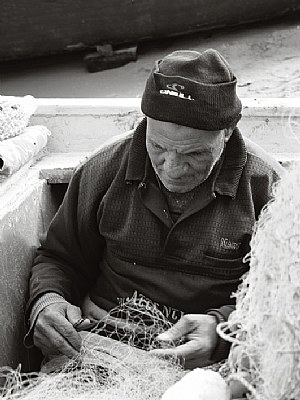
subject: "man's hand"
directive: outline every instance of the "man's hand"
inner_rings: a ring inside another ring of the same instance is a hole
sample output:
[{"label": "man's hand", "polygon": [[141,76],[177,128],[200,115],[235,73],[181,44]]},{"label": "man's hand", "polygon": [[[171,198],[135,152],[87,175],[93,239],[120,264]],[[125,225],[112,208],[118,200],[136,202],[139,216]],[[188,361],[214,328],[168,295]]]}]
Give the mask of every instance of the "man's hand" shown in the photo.
[{"label": "man's hand", "polygon": [[[50,355],[63,354],[71,358],[77,356],[80,349],[82,340],[79,334],[73,326],[82,318],[82,314],[80,308],[72,305],[66,301],[67,302],[60,302],[48,305],[39,313],[35,324],[33,336],[34,344],[42,351],[44,355]],[[81,328],[86,323],[90,321],[82,321]]]},{"label": "man's hand", "polygon": [[151,350],[150,353],[163,356],[172,356],[177,357],[182,360],[186,369],[193,369],[197,367],[203,367],[212,363],[211,358],[213,352],[217,344],[217,333],[216,331],[217,321],[214,316],[202,314],[189,314],[182,317],[175,325],[165,332],[157,336],[157,338],[163,345],[174,342],[182,338],[185,342],[174,348],[166,348]]},{"label": "man's hand", "polygon": [[[243,381],[251,383],[250,366],[250,362],[248,356],[242,352],[242,346],[236,345],[231,347],[231,352],[230,350],[229,358],[231,362],[235,367],[239,364],[239,368],[243,371],[240,371],[240,376],[245,380]],[[229,380],[229,386],[232,397],[232,399],[239,399],[245,397],[246,393],[250,393],[248,389],[243,383],[236,379],[236,380]]]}]

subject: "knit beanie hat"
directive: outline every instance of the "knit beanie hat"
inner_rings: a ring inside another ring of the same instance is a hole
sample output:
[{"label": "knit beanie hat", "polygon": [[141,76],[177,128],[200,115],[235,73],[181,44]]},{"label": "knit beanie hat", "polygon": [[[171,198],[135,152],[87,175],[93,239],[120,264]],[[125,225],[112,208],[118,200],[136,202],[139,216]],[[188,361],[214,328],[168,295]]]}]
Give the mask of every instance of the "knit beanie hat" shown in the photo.
[{"label": "knit beanie hat", "polygon": [[175,51],[157,62],[146,83],[141,105],[142,112],[147,116],[157,120],[175,123],[181,125],[203,130],[219,130],[231,127],[235,127],[241,116],[242,105],[236,93],[236,87],[237,81],[229,65],[222,55],[215,50],[211,49],[201,52],[187,50]]}]

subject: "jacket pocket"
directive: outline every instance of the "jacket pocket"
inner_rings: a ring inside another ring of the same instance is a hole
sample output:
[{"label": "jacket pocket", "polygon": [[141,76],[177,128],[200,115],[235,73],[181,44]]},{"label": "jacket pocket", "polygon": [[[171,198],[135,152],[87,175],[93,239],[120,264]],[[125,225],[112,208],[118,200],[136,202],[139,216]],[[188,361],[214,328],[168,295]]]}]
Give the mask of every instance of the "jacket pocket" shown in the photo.
[{"label": "jacket pocket", "polygon": [[244,273],[248,271],[249,267],[249,264],[243,262],[243,257],[233,259],[229,259],[219,258],[213,257],[203,253],[202,265],[202,269],[203,275],[209,276],[213,278],[231,280],[240,278]]}]

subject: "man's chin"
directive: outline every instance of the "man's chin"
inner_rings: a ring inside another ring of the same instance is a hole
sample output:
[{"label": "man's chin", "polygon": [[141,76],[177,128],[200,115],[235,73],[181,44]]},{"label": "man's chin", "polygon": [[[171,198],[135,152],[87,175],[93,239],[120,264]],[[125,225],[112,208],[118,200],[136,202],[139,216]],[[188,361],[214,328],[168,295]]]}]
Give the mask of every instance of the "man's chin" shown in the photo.
[{"label": "man's chin", "polygon": [[194,189],[201,184],[208,178],[206,176],[201,182],[199,181],[200,182],[187,183],[187,181],[183,179],[181,179],[177,181],[171,181],[166,179],[162,180],[162,182],[165,187],[169,192],[178,193],[185,193],[189,192]]},{"label": "man's chin", "polygon": [[186,193],[194,189],[197,185],[187,185],[183,182],[173,183],[171,183],[167,181],[163,181],[163,183],[165,187],[169,192],[176,193]]}]

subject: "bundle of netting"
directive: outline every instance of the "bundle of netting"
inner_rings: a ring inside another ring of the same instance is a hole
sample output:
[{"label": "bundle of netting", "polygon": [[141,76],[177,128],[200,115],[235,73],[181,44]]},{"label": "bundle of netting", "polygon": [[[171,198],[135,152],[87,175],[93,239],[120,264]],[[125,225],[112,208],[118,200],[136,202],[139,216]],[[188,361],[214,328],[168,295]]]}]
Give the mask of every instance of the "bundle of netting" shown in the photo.
[{"label": "bundle of netting", "polygon": [[33,96],[29,95],[22,97],[8,96],[4,96],[0,95],[0,141],[17,136],[24,132],[24,130],[28,123],[31,116],[35,111],[37,107],[37,100]]},{"label": "bundle of netting", "polygon": [[156,347],[156,336],[170,326],[170,324],[156,306],[147,299],[135,296],[113,310],[90,332],[80,332],[83,340],[81,353],[77,359],[69,360],[56,358],[52,365],[51,372],[43,372],[49,369],[42,368],[42,372],[26,375],[18,370],[2,369],[2,376],[5,380],[0,398],[8,400],[20,399],[25,400],[54,400],[58,399],[81,400],[159,400],[165,391],[182,377],[185,373],[182,367],[176,359],[158,357],[149,353],[149,349]]},{"label": "bundle of netting", "polygon": [[274,199],[263,209],[251,241],[251,250],[249,255],[250,271],[244,276],[236,294],[236,310],[230,317],[228,323],[222,324],[218,327],[219,334],[233,343],[229,359],[231,373],[230,380],[238,380],[246,386],[250,392],[248,398],[258,400],[289,400],[300,399],[300,236],[300,168],[294,165],[274,187]]}]

